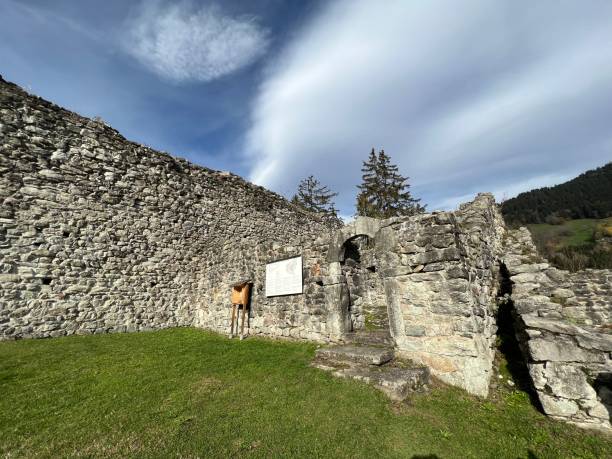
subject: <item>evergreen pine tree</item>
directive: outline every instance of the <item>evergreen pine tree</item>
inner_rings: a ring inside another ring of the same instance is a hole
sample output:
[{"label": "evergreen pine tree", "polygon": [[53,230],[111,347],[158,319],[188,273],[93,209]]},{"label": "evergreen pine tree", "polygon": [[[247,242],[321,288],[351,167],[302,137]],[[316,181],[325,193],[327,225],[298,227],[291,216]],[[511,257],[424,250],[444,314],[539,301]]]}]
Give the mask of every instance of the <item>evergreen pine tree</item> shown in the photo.
[{"label": "evergreen pine tree", "polygon": [[409,190],[408,178],[402,176],[399,172],[398,166],[391,163],[391,158],[381,149],[377,156],[373,148],[368,158],[363,164],[362,171],[362,184],[358,186],[360,191],[357,198],[357,215],[379,218],[388,218],[396,216],[411,215],[424,212],[425,207],[420,204],[420,199],[413,198]]},{"label": "evergreen pine tree", "polygon": [[338,193],[331,192],[328,187],[321,184],[314,176],[311,175],[305,179],[301,180],[298,186],[297,192],[291,199],[292,203],[296,204],[309,211],[323,214],[323,215],[332,219],[338,219],[334,201],[334,197],[338,195]]},{"label": "evergreen pine tree", "polygon": [[378,171],[378,158],[373,147],[368,158],[364,163],[361,169],[362,173],[362,184],[358,185],[359,193],[357,197],[357,215],[364,216],[373,216],[377,213],[378,201],[378,196],[380,188],[380,183]]}]

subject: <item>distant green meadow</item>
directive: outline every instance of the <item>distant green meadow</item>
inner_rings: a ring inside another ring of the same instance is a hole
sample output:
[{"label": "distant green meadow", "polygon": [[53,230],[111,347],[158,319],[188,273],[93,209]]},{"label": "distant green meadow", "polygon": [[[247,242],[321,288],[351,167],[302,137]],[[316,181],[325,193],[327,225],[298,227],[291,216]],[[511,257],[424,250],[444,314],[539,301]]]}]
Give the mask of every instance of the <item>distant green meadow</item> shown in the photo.
[{"label": "distant green meadow", "polygon": [[612,217],[604,219],[581,219],[565,221],[560,224],[533,224],[528,226],[539,253],[555,266],[559,268],[571,271],[579,271],[587,268],[604,269],[612,269],[612,252],[611,245],[607,242],[612,235]]},{"label": "distant green meadow", "polygon": [[250,338],[241,342],[196,329],[183,328],[154,332],[70,337],[0,343],[0,457],[348,457],[429,457],[452,458],[477,457],[505,458],[610,457],[612,438],[550,420],[533,408],[525,392],[510,389],[489,400],[476,398],[458,389],[436,384],[429,393],[414,395],[401,404],[393,403],[374,388],[352,380],[340,380],[308,366],[316,345]]},{"label": "distant green meadow", "polygon": [[596,229],[603,225],[608,226],[612,226],[612,217],[604,219],[583,219],[569,220],[559,225],[543,224],[531,224],[527,226],[534,236],[536,238],[540,237],[546,240],[553,241],[558,248],[567,246],[576,247],[586,245],[592,243],[593,234]]}]

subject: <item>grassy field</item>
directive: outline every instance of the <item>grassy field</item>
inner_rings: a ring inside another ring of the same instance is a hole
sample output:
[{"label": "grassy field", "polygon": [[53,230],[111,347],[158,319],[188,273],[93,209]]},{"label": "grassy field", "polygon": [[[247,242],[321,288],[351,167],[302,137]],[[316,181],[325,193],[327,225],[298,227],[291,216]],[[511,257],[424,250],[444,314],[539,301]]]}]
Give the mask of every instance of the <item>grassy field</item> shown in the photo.
[{"label": "grassy field", "polygon": [[571,246],[574,247],[586,245],[592,242],[593,231],[600,225],[612,226],[612,217],[605,219],[579,219],[567,221],[560,225],[542,224],[534,224],[526,225],[536,240],[553,241],[558,248]]},{"label": "grassy field", "polygon": [[612,439],[549,420],[532,408],[524,391],[504,391],[495,401],[477,399],[457,389],[440,386],[425,395],[415,395],[402,404],[393,404],[375,389],[357,382],[334,379],[328,374],[307,366],[316,346],[311,344],[278,342],[264,339],[232,340],[196,329],[173,329],[158,332],[87,336],[0,343],[0,456],[9,457],[322,457],[439,457],[444,458],[489,457],[501,458],[604,457],[612,452]]},{"label": "grassy field", "polygon": [[584,219],[570,220],[558,225],[546,224],[527,225],[540,254],[549,260],[552,264],[558,268],[572,271],[576,271],[588,268],[603,269],[612,269],[612,251],[609,243],[603,242],[612,236],[612,217],[604,219]]}]

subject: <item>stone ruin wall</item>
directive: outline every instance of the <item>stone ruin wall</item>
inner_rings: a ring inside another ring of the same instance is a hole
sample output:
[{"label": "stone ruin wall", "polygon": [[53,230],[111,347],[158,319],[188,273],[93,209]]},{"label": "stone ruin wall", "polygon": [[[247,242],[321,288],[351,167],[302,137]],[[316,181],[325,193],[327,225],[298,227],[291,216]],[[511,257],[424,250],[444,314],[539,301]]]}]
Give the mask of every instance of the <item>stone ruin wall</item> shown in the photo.
[{"label": "stone ruin wall", "polygon": [[[340,259],[345,242],[362,234],[370,238],[363,265],[375,268],[365,276],[365,284],[377,286],[368,302],[386,300],[391,333],[400,354],[427,365],[440,379],[486,397],[492,372],[500,269],[510,277],[520,340],[543,410],[550,416],[583,425],[609,428],[611,353],[610,316],[612,299],[610,271],[587,271],[569,275],[540,260],[526,230],[507,232],[492,196],[484,193],[455,212],[437,212],[382,221],[364,218],[336,230],[277,195],[230,174],[203,168],[125,140],[113,129],[60,108],[0,80],[0,339],[143,330],[176,326],[196,326],[226,333],[229,327],[229,295],[231,283],[247,277],[254,281],[249,333],[325,342],[342,340],[350,328],[347,276]],[[304,294],[266,299],[264,295],[265,263],[294,255],[304,256]]]},{"label": "stone ruin wall", "polygon": [[106,125],[79,116],[29,94],[0,79],[0,338],[23,338],[138,330],[193,325],[228,332],[230,284],[249,276],[254,282],[250,332],[322,340],[326,338],[325,311],[320,308],[322,291],[314,273],[306,272],[305,295],[266,299],[263,289],[265,263],[292,254],[304,254],[305,266],[322,265],[326,247],[317,247],[317,239],[331,230],[317,217],[301,211],[283,198],[232,175],[203,168],[128,141]]},{"label": "stone ruin wall", "polygon": [[456,212],[440,212],[396,220],[382,226],[376,237],[380,267],[386,289],[393,334],[399,351],[412,360],[426,364],[439,379],[486,397],[493,369],[494,347],[500,287],[506,275],[513,288],[508,299],[513,303],[517,337],[542,409],[550,417],[590,428],[611,429],[612,397],[612,270],[588,270],[572,273],[551,267],[537,252],[527,229],[507,230],[491,195],[481,194],[473,202],[463,205]]},{"label": "stone ruin wall", "polygon": [[551,417],[586,427],[609,429],[612,407],[612,270],[588,270],[572,273],[554,268],[538,255],[527,228],[509,232],[505,246],[506,250],[503,260],[512,284],[511,300],[514,304],[516,325],[518,336],[534,387],[544,412]]},{"label": "stone ruin wall", "polygon": [[[359,228],[345,229],[336,234],[317,217],[300,211],[279,196],[248,183],[235,176],[206,169],[127,141],[111,128],[62,109],[3,81],[0,86],[1,143],[0,286],[0,336],[4,339],[143,330],[175,326],[197,326],[222,332],[228,332],[230,284],[247,277],[254,281],[249,333],[324,341],[341,341],[346,331],[346,311],[342,311],[347,285],[340,266],[328,253],[338,236],[343,244],[349,231],[361,232]],[[392,333],[402,351],[434,368],[443,379],[477,393],[487,393],[470,374],[490,366],[492,327],[488,301],[492,264],[491,234],[481,237],[492,217],[493,199],[486,196],[456,213],[445,212],[371,223],[376,228],[362,231],[372,237],[376,247],[368,264],[376,263],[376,273],[368,273],[367,283],[377,285],[376,300],[387,301]],[[267,299],[263,290],[265,263],[300,253],[304,258],[304,294]],[[469,259],[484,254],[484,270]]]},{"label": "stone ruin wall", "polygon": [[495,300],[498,285],[496,255],[499,250],[501,240],[499,230],[503,225],[491,194],[481,194],[471,203],[464,205],[456,212],[440,212],[420,215],[395,222],[381,230],[382,246],[381,260],[384,265],[382,271],[390,305],[394,310],[389,314],[392,318],[392,330],[399,350],[404,356],[428,366],[436,376],[448,383],[462,387],[472,393],[484,396],[488,394],[494,352],[496,304]]},{"label": "stone ruin wall", "polygon": [[[372,240],[373,250],[366,250],[363,265],[371,267],[379,279],[375,284],[374,301],[381,299],[386,302],[390,330],[399,354],[416,362],[427,365],[436,376],[448,383],[462,387],[472,393],[487,396],[494,354],[496,302],[499,268],[496,257],[500,250],[503,224],[491,194],[481,194],[474,202],[464,205],[457,212],[437,212],[380,221],[375,219],[359,218],[336,233],[332,239],[328,256],[330,276],[324,278],[329,325],[337,338],[351,330],[350,313],[351,278],[347,281],[343,258],[345,243],[363,235]],[[366,282],[370,281],[371,274],[367,273]]]}]

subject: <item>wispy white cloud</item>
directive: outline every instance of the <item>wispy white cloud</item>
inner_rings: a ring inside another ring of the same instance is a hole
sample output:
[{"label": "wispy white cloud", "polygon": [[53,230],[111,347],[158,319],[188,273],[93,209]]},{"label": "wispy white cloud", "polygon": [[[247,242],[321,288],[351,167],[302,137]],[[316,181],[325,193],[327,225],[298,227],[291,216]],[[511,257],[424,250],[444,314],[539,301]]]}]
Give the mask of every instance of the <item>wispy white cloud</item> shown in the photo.
[{"label": "wispy white cloud", "polygon": [[12,0],[4,0],[12,9],[20,11],[28,15],[40,24],[52,24],[56,27],[65,27],[73,31],[90,40],[97,42],[102,42],[104,37],[95,30],[90,27],[85,26],[67,16],[57,13],[51,8],[47,9],[43,7],[46,5],[36,7]]},{"label": "wispy white cloud", "polygon": [[252,163],[251,180],[289,195],[301,177],[313,174],[340,194],[340,211],[351,213],[362,162],[371,147],[384,147],[431,208],[455,206],[456,200],[485,190],[511,196],[530,187],[548,185],[556,177],[568,177],[612,159],[611,134],[604,120],[612,117],[612,107],[606,101],[612,98],[612,31],[609,25],[612,3],[594,0],[587,4],[543,0],[536,3],[430,0],[426,2],[350,0],[340,0],[328,6],[297,36],[269,70],[254,106],[246,150]]},{"label": "wispy white cloud", "polygon": [[212,5],[196,8],[192,3],[186,2],[167,4],[157,1],[152,3],[145,3],[127,23],[128,33],[124,43],[125,50],[142,64],[163,78],[175,82],[197,81],[207,82],[232,73],[254,62],[265,53],[269,44],[269,33],[252,17],[231,17],[224,14],[219,7]]}]

